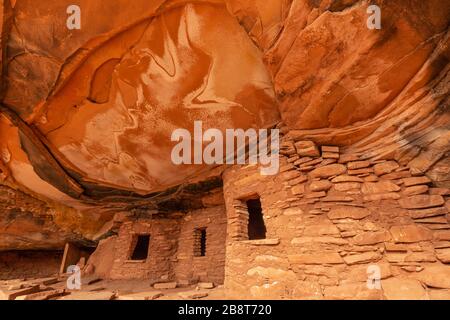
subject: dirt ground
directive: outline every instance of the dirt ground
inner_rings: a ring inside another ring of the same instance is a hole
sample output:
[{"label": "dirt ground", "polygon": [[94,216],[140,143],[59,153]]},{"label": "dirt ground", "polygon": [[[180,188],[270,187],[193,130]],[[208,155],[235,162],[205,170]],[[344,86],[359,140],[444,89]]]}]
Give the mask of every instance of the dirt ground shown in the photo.
[{"label": "dirt ground", "polygon": [[[187,300],[198,299],[207,300],[212,299],[217,300],[233,298],[226,296],[222,286],[214,286],[210,283],[201,283],[193,285],[180,287],[177,283],[177,287],[168,289],[156,287],[145,281],[141,280],[105,280],[94,277],[89,277],[82,280],[80,290],[72,290],[68,289],[67,282],[68,276],[55,276],[53,277],[30,279],[17,279],[0,281],[0,300]],[[175,283],[167,283],[169,287]]]}]

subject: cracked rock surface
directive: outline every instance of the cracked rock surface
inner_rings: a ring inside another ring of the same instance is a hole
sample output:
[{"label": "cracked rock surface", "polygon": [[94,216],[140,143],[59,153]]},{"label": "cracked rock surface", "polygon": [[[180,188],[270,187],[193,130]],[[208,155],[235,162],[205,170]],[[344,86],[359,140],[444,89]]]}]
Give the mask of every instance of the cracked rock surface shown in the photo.
[{"label": "cracked rock surface", "polygon": [[[194,121],[202,120],[204,130],[211,128],[267,128],[283,121],[291,135],[323,145],[337,145],[347,152],[363,154],[368,160],[394,159],[410,170],[413,175],[427,175],[437,187],[450,187],[449,41],[450,2],[437,0],[371,1],[382,7],[382,30],[369,30],[366,26],[368,1],[342,0],[133,0],[133,4],[125,0],[78,0],[81,11],[81,30],[68,30],[66,9],[73,1],[0,0],[0,76],[0,196],[27,197],[27,206],[19,201],[0,209],[1,249],[54,247],[69,239],[88,242],[117,211],[152,210],[167,206],[171,199],[197,207],[194,195],[218,186],[223,166],[193,165],[175,166],[169,155],[175,143],[170,140],[174,128],[185,128],[192,132]],[[20,220],[25,221],[20,228],[11,227]],[[37,209],[29,215],[28,203]]]}]

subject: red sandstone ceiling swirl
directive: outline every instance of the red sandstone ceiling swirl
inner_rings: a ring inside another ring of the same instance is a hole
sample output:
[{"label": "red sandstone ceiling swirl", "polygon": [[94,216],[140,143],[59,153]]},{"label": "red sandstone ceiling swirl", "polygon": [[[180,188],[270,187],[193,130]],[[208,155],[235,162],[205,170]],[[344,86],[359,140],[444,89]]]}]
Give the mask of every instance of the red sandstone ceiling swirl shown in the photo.
[{"label": "red sandstone ceiling swirl", "polygon": [[200,181],[221,173],[210,166],[174,166],[170,159],[171,133],[175,128],[192,129],[194,120],[202,120],[205,128],[258,128],[270,126],[282,119],[292,134],[321,143],[334,144],[375,158],[394,157],[417,173],[426,173],[440,181],[448,181],[450,141],[449,90],[449,30],[450,2],[438,0],[371,1],[382,7],[382,30],[369,30],[366,26],[368,1],[346,0],[132,0],[78,0],[82,15],[82,30],[68,30],[66,9],[73,1],[2,0],[0,4],[2,100],[0,119],[0,182],[42,198],[78,208],[116,190],[123,196],[161,191],[194,179]]}]

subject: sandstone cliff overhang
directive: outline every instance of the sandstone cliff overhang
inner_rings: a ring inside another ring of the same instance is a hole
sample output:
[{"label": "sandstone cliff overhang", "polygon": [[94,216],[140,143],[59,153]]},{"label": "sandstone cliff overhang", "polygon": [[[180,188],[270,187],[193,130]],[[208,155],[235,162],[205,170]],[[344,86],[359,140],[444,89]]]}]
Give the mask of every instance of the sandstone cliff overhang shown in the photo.
[{"label": "sandstone cliff overhang", "polygon": [[[174,166],[170,159],[170,132],[177,127],[192,128],[194,120],[203,120],[206,126],[222,129],[270,127],[282,120],[292,138],[339,146],[350,153],[360,153],[371,159],[395,159],[415,174],[426,174],[439,186],[448,186],[450,180],[449,49],[449,31],[450,3],[443,1],[372,1],[382,8],[382,30],[369,30],[366,26],[368,1],[214,0],[188,1],[136,0],[131,7],[128,1],[79,1],[83,19],[81,30],[69,30],[66,26],[68,0],[39,3],[31,0],[14,1],[2,0],[0,4],[1,51],[0,182],[49,203],[65,206],[71,217],[58,220],[78,230],[81,238],[92,234],[76,217],[88,217],[93,207],[103,213],[102,222],[110,219],[115,211],[172,209],[201,206],[195,196],[219,186],[223,167],[205,166]],[[54,217],[63,216],[55,210]]]}]

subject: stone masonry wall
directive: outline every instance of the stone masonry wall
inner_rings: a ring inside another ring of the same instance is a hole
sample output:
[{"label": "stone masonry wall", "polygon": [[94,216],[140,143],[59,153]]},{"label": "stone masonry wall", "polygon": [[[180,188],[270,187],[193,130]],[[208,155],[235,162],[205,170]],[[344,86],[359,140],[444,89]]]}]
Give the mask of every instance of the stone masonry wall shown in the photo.
[{"label": "stone masonry wall", "polygon": [[18,250],[16,251],[0,251],[0,280],[23,278],[32,278],[45,277],[57,274],[59,272],[63,251],[24,250],[22,251]]},{"label": "stone masonry wall", "polygon": [[[187,214],[182,220],[177,253],[176,257],[177,261],[175,264],[175,273],[178,280],[185,281],[193,281],[212,282],[216,284],[223,284],[224,280],[225,252],[226,226],[227,226],[225,208],[223,205],[210,208],[196,210]],[[206,256],[194,256],[194,230],[198,228],[206,228]]]},{"label": "stone masonry wall", "polygon": [[[124,222],[120,228],[119,233],[115,241],[114,261],[110,275],[111,279],[144,279],[153,282],[178,281],[180,285],[201,282],[212,282],[216,284],[223,284],[224,278],[226,224],[226,215],[222,196],[222,204],[197,210],[184,214],[182,218],[176,218],[166,219],[162,218],[144,219]],[[139,234],[150,234],[149,256],[145,261],[138,260],[136,261],[130,260],[131,255]],[[194,256],[194,239],[195,229],[206,228],[206,256]]]},{"label": "stone masonry wall", "polygon": [[[281,144],[280,173],[275,176],[261,176],[258,165],[234,166],[224,173],[224,193],[227,211],[228,226],[225,275],[225,287],[231,295],[259,298],[336,299],[405,299],[450,298],[450,240],[449,189],[433,187],[432,181],[427,176],[412,176],[408,168],[400,166],[395,160],[372,161],[362,155],[341,153],[338,147],[330,146],[317,147],[312,141],[298,141],[284,137]],[[246,240],[248,213],[242,200],[256,195],[260,196],[267,233],[264,240]],[[368,276],[374,269],[381,274],[381,287],[367,285]]]},{"label": "stone masonry wall", "polygon": [[[115,246],[114,260],[110,276],[113,279],[145,279],[151,282],[157,282],[163,280],[174,279],[174,275],[171,262],[175,255],[177,248],[177,241],[180,228],[177,219],[163,219],[159,218],[134,221],[130,221],[123,223],[119,231]],[[150,234],[150,240],[148,258],[144,261],[139,260],[135,261],[130,260],[130,258],[139,234]]]}]

